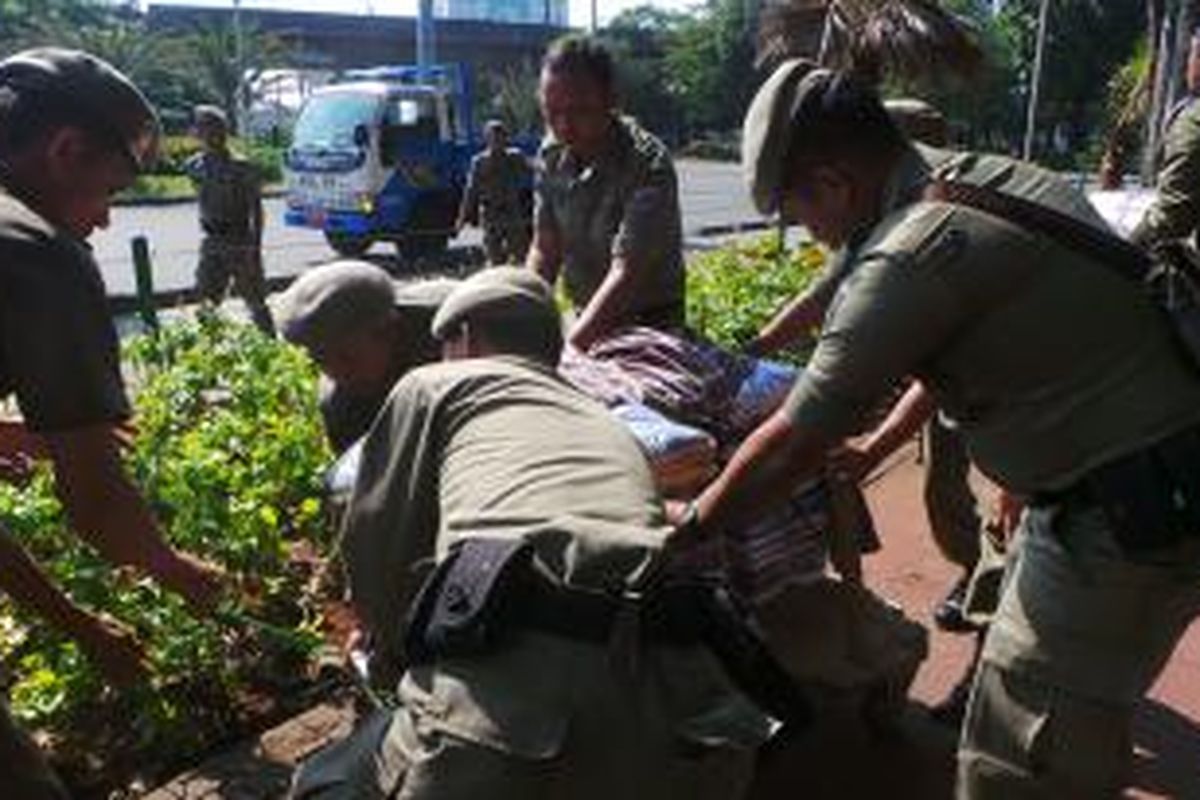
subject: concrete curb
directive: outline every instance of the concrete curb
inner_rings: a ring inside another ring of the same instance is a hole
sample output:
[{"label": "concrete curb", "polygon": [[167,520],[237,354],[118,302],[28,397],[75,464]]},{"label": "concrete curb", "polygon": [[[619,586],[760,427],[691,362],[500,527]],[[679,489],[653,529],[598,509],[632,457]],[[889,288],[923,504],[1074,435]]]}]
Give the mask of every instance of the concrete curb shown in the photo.
[{"label": "concrete curb", "polygon": [[[133,198],[115,198],[111,205],[115,207],[150,207],[182,205],[196,203],[197,196],[193,194],[185,196],[149,197]],[[285,191],[282,187],[265,190],[262,195],[265,198],[278,198],[284,196]]]}]

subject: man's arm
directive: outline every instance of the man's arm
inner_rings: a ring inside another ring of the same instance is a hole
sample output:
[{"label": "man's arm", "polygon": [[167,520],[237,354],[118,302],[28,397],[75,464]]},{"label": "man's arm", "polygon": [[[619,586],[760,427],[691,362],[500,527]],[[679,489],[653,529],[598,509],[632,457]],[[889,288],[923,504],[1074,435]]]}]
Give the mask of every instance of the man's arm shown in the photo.
[{"label": "man's arm", "polygon": [[434,427],[435,413],[429,394],[410,375],[396,387],[364,443],[357,480],[343,521],[340,549],[347,572],[352,602],[360,620],[365,624],[381,662],[394,668],[403,656],[401,634],[407,608],[418,586],[417,567],[434,556],[439,516],[438,476],[440,465],[440,448]]},{"label": "man's arm", "polygon": [[261,248],[264,229],[264,212],[261,179],[256,168],[251,164],[249,168],[251,171],[248,179],[250,196],[250,222],[253,233],[253,241]]},{"label": "man's arm", "polygon": [[916,435],[918,431],[936,411],[935,400],[920,382],[914,382],[891,410],[886,419],[859,444],[848,444],[832,456],[835,471],[844,472],[847,479],[859,483],[888,457]]},{"label": "man's arm", "polygon": [[551,286],[555,286],[562,266],[563,252],[560,232],[556,226],[542,223],[540,215],[535,214],[535,226],[533,239],[527,257],[526,266],[531,269]]},{"label": "man's arm", "polygon": [[1200,101],[1193,101],[1192,107],[1182,111],[1168,132],[1164,150],[1163,165],[1159,175],[1155,199],[1144,218],[1131,235],[1132,240],[1143,247],[1150,248],[1162,243],[1193,237],[1200,225]]},{"label": "man's arm", "polygon": [[107,559],[115,563],[136,566],[183,596],[195,611],[208,612],[214,609],[222,594],[223,576],[219,569],[191,556],[173,550],[163,539],[158,525],[144,499],[125,473],[118,451],[119,433],[115,425],[102,424],[90,427],[44,434],[56,477],[56,488],[65,506],[73,528]]},{"label": "man's arm", "polygon": [[766,324],[753,341],[748,344],[745,349],[748,354],[760,357],[765,356],[810,337],[819,325],[824,315],[827,298],[823,298],[813,287],[805,292],[791,302]]},{"label": "man's arm", "polygon": [[120,625],[81,609],[53,585],[24,549],[11,538],[7,530],[0,526],[0,590],[9,595],[16,604],[40,616],[53,627],[74,639],[102,671],[109,682],[117,686],[133,685],[145,678],[144,654],[135,637]]},{"label": "man's arm", "polygon": [[479,176],[480,166],[478,156],[472,160],[456,221],[456,230],[460,230],[468,225],[477,224],[478,218],[479,190]]},{"label": "man's arm", "polygon": [[628,318],[638,291],[639,282],[637,278],[638,273],[646,268],[639,260],[625,257],[614,257],[602,283],[580,314],[569,336],[570,343],[583,351],[600,336],[618,326],[621,321]]},{"label": "man's arm", "polygon": [[569,337],[572,344],[582,349],[629,318],[641,295],[652,279],[654,270],[665,268],[672,260],[682,256],[671,249],[678,247],[679,205],[676,174],[668,156],[664,154],[647,169],[645,176],[629,197],[622,212],[622,218],[612,244],[611,263],[604,279],[583,309]]},{"label": "man's arm", "polygon": [[741,526],[761,507],[779,499],[820,464],[829,446],[843,437],[877,403],[898,376],[908,374],[952,332],[964,311],[936,274],[879,255],[861,264],[863,281],[843,298],[821,335],[818,349],[785,404],[743,443],[719,477],[700,496],[697,507],[697,528],[700,533]]}]

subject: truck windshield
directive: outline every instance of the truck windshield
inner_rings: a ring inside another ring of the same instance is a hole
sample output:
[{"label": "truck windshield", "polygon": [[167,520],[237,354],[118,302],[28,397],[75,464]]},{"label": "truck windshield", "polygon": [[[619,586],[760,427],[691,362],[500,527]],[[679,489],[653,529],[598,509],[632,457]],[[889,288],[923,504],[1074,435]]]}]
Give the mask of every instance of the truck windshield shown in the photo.
[{"label": "truck windshield", "polygon": [[370,94],[350,92],[335,92],[312,97],[305,106],[295,126],[294,135],[295,146],[299,148],[317,147],[331,149],[355,147],[354,132],[357,125],[372,125],[379,106],[379,97]]}]

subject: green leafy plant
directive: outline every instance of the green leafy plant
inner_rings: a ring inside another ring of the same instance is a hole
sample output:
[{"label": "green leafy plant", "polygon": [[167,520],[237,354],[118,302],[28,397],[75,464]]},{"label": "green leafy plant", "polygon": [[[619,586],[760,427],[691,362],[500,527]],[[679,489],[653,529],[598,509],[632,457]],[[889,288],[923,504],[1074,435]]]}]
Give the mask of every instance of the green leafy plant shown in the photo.
[{"label": "green leafy plant", "polygon": [[696,257],[689,263],[687,278],[687,320],[692,328],[722,346],[738,349],[751,340],[765,323],[805,288],[824,263],[825,255],[819,246],[807,241],[792,249],[785,247],[776,234],[768,234],[748,241],[734,243]]},{"label": "green leafy plant", "polygon": [[47,470],[22,489],[0,484],[0,519],[77,603],[131,625],[147,648],[154,680],[139,691],[107,695],[97,672],[71,641],[0,600],[0,659],[12,678],[10,691],[13,714],[50,735],[60,758],[70,762],[70,751],[94,755],[124,753],[137,763],[186,761],[235,730],[250,697],[284,696],[306,681],[306,666],[322,644],[322,590],[319,567],[331,541],[322,501],[321,475],[329,456],[315,402],[315,370],[301,351],[262,336],[251,327],[210,316],[131,341],[125,351],[135,390],[137,438],[127,455],[127,467],[151,503],[172,544],[220,563],[241,584],[240,600],[208,622],[192,617],[179,599],[145,577],[106,563],[69,531]]}]

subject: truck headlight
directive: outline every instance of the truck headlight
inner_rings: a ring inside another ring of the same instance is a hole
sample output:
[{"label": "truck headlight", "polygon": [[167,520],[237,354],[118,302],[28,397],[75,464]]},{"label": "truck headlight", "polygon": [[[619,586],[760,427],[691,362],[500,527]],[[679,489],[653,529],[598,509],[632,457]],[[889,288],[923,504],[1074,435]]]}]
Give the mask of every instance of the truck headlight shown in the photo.
[{"label": "truck headlight", "polygon": [[367,215],[372,214],[375,208],[375,203],[374,198],[371,194],[359,194],[357,205],[360,212]]}]

